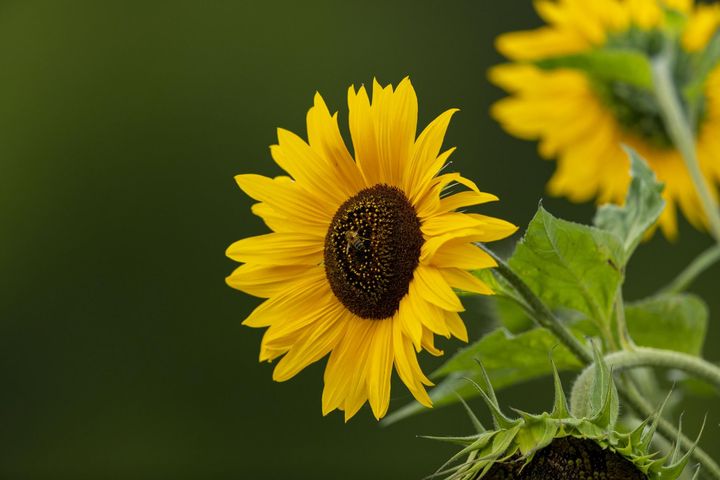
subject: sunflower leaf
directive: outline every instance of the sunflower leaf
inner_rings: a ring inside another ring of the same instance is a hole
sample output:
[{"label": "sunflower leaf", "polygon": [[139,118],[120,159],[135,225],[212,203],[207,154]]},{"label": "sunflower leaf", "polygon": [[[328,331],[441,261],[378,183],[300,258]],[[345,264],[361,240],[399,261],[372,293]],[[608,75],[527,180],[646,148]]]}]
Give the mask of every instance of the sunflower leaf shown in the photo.
[{"label": "sunflower leaf", "polygon": [[508,262],[515,272],[525,281],[535,294],[551,308],[562,308],[575,310],[584,314],[603,330],[609,325],[616,293],[623,279],[622,266],[625,262],[623,246],[615,234],[595,228],[555,218],[541,206],[532,220],[524,237],[518,244],[515,253]]},{"label": "sunflower leaf", "polygon": [[631,161],[631,175],[632,179],[624,206],[610,205],[604,205],[599,208],[594,219],[594,224],[601,229],[614,233],[622,240],[625,254],[624,256],[626,263],[647,231],[656,223],[665,206],[665,202],[661,195],[663,184],[657,181],[654,173],[638,153],[629,147],[624,147]]},{"label": "sunflower leaf", "polygon": [[[429,393],[436,407],[458,402],[458,395],[467,400],[480,394],[468,378],[483,385],[484,375],[477,361],[481,361],[493,385],[496,390],[532,379],[552,374],[554,369],[547,353],[552,350],[552,358],[559,370],[578,370],[581,365],[573,355],[563,346],[558,341],[551,332],[542,328],[538,328],[516,335],[502,328],[493,331],[471,345],[459,351],[432,375],[433,378],[446,377]],[[412,403],[401,408],[386,417],[383,423],[390,424],[428,409],[417,403]]]},{"label": "sunflower leaf", "polygon": [[540,68],[549,70],[563,68],[575,69],[586,73],[589,77],[601,82],[619,82],[648,90],[651,90],[653,85],[652,76],[649,60],[645,54],[638,50],[626,48],[603,48],[581,53],[540,60],[535,64]]},{"label": "sunflower leaf", "polygon": [[706,335],[709,313],[705,302],[695,295],[689,294],[666,294],[627,304],[625,310],[628,326],[631,336],[638,345],[677,351],[694,355],[700,355]]}]

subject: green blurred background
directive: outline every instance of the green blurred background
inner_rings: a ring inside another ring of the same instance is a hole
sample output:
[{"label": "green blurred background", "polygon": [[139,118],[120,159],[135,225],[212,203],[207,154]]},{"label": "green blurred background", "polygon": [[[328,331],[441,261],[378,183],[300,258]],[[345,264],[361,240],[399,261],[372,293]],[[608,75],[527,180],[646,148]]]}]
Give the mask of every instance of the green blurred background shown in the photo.
[{"label": "green blurred background", "polygon": [[[226,247],[236,239],[266,231],[261,222],[249,213],[250,200],[234,185],[233,175],[241,172],[280,173],[268,154],[278,125],[305,135],[304,116],[317,89],[346,125],[346,88],[351,84],[369,84],[374,76],[386,84],[410,75],[419,97],[421,126],[448,107],[460,107],[445,144],[459,146],[454,165],[502,201],[483,210],[525,227],[534,212],[554,165],[538,158],[535,145],[508,137],[488,116],[488,107],[502,93],[487,83],[486,69],[500,60],[492,41],[500,32],[538,25],[530,2],[490,1],[404,2],[90,1],[0,2],[0,479],[312,478],[317,479],[420,478],[436,469],[454,449],[417,438],[417,434],[463,434],[471,431],[460,408],[446,408],[382,429],[365,408],[347,425],[339,413],[321,417],[322,361],[283,385],[271,382],[271,365],[256,363],[261,332],[239,324],[260,301],[227,288],[223,278],[236,266],[223,256]],[[649,295],[711,241],[682,223],[680,240],[674,245],[657,236],[640,250],[630,267],[626,298]],[[707,357],[718,361],[720,304],[717,267],[694,290],[710,301],[711,320]],[[502,403],[534,410],[549,407],[551,387],[543,380],[502,392]],[[690,399],[685,425],[694,432],[704,412],[715,406],[702,444],[718,454],[720,409],[714,400]],[[587,223],[594,208],[547,197],[544,205],[555,214]],[[475,337],[492,326],[485,304],[473,300],[465,318]],[[410,401],[408,391],[395,385],[391,409]],[[421,364],[430,372],[438,361],[423,354]],[[455,342],[443,344],[448,354],[462,346]]]}]

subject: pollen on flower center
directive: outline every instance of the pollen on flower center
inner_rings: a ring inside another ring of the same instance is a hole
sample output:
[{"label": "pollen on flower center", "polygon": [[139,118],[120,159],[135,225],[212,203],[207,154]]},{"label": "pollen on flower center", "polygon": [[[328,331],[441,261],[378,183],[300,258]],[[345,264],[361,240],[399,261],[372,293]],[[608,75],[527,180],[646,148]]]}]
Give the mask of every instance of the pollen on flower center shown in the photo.
[{"label": "pollen on flower center", "polygon": [[423,238],[420,228],[420,223],[414,208],[402,191],[396,187],[380,184],[363,190],[343,203],[335,213],[325,238],[324,255],[325,273],[334,294],[348,310],[365,319],[382,319],[390,317],[397,311],[400,301],[406,294],[415,269],[418,265]]}]

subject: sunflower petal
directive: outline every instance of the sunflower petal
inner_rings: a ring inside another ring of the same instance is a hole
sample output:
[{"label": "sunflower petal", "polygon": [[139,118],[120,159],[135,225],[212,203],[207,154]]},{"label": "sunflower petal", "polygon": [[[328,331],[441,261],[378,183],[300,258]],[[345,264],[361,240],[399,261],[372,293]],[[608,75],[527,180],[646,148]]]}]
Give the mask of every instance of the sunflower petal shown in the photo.
[{"label": "sunflower petal", "polygon": [[452,290],[441,274],[436,268],[422,265],[415,269],[415,280],[411,284],[416,286],[420,298],[426,299],[429,302],[445,310],[454,311],[463,311],[464,309],[457,296]]},{"label": "sunflower petal", "polygon": [[376,418],[379,419],[386,415],[389,405],[391,384],[390,382],[393,364],[394,355],[393,348],[393,324],[397,319],[387,319],[378,323],[370,348],[367,384],[369,402]]},{"label": "sunflower petal", "polygon": [[324,245],[323,241],[314,235],[295,233],[271,233],[243,239],[235,242],[228,247],[226,255],[237,262],[252,263],[263,265],[317,265],[322,262]]}]

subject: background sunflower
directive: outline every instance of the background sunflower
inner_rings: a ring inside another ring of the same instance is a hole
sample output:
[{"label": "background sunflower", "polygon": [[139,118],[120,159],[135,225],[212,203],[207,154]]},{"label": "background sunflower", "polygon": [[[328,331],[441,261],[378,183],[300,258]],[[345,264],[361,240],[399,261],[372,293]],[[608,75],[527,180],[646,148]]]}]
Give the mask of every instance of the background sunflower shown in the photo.
[{"label": "background sunflower", "polygon": [[[659,55],[665,38],[677,31],[677,57],[673,74],[681,90],[692,82],[693,53],[705,49],[720,26],[720,5],[696,5],[693,0],[547,0],[535,2],[537,12],[547,24],[537,29],[506,33],[497,38],[497,49],[515,63],[496,66],[490,72],[490,79],[512,95],[494,104],[492,114],[508,132],[522,138],[539,140],[539,152],[545,158],[557,160],[557,170],[548,184],[548,192],[577,201],[595,199],[600,203],[622,203],[629,180],[629,163],[621,145],[630,145],[647,160],[665,186],[663,194],[668,203],[659,224],[667,237],[674,238],[677,233],[677,207],[699,229],[706,222],[702,207],[684,163],[666,129],[653,92],[621,79],[604,77],[572,66],[560,59],[574,58],[578,66],[578,56],[604,48],[632,49],[649,56]],[[692,120],[700,166],[713,191],[720,178],[720,69],[716,65],[699,89],[699,99]],[[624,63],[620,69],[631,69]]]},{"label": "background sunflower", "polygon": [[[390,477],[423,478],[456,450],[416,438],[417,434],[465,433],[468,421],[461,408],[440,409],[388,428],[379,428],[368,410],[346,425],[340,415],[321,419],[316,413],[321,395],[322,363],[286,385],[272,382],[271,367],[255,364],[262,331],[250,331],[239,324],[259,302],[233,292],[220,280],[234,265],[221,250],[235,239],[267,232],[260,220],[248,214],[252,201],[239,194],[231,177],[242,170],[273,176],[282,173],[268,161],[268,145],[274,143],[276,126],[303,133],[309,97],[318,89],[334,107],[344,105],[347,85],[375,77],[393,85],[409,74],[422,97],[418,124],[425,124],[450,105],[459,107],[445,143],[460,146],[454,155],[464,174],[503,200],[486,206],[488,214],[527,226],[555,166],[538,160],[535,145],[506,135],[488,115],[491,103],[505,95],[484,80],[487,68],[502,61],[492,43],[499,33],[541,26],[530,2],[382,2],[382,8],[363,2],[135,2],[11,1],[0,4],[0,146],[0,216],[3,232],[0,238],[0,477],[12,479],[169,478],[285,478],[309,471],[318,479]],[[679,219],[680,249],[658,235],[634,255],[626,296],[631,299],[652,293],[711,241]],[[552,402],[552,392],[543,380],[498,393],[503,404],[537,412]],[[711,304],[709,346],[720,343],[720,301],[710,280],[693,288]],[[548,197],[543,205],[558,216],[588,222],[594,207]],[[480,301],[470,300],[465,318],[471,338],[477,338],[488,317]],[[691,399],[684,422],[691,436],[714,401]],[[702,444],[719,445],[718,429],[707,429]],[[398,385],[393,401],[406,404],[412,396]],[[448,355],[462,344],[438,342]],[[717,351],[708,351],[710,360],[720,361]],[[717,426],[719,411],[707,423]]]}]

